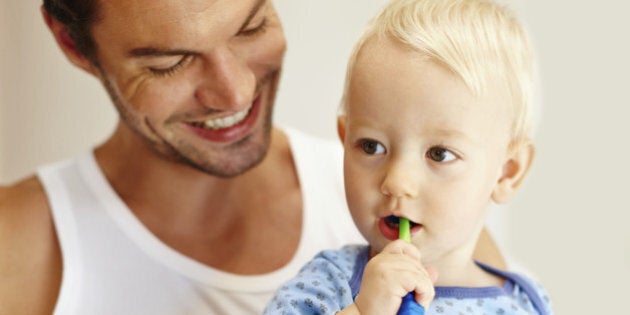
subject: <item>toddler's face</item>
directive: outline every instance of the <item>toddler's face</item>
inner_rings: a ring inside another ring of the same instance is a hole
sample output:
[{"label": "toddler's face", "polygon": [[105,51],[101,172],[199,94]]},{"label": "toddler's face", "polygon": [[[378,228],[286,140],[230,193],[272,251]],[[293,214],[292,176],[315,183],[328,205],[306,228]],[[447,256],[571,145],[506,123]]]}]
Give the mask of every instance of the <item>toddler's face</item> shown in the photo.
[{"label": "toddler's face", "polygon": [[379,252],[389,242],[398,236],[396,217],[405,217],[412,221],[412,242],[420,248],[425,263],[443,263],[453,258],[471,255],[498,182],[502,175],[508,152],[510,122],[506,113],[496,104],[501,101],[500,97],[474,97],[460,78],[437,63],[419,57],[417,53],[389,40],[371,40],[363,48],[350,79],[347,114],[343,128],[345,154],[344,161],[346,192],[349,208],[356,224],[375,252]]}]

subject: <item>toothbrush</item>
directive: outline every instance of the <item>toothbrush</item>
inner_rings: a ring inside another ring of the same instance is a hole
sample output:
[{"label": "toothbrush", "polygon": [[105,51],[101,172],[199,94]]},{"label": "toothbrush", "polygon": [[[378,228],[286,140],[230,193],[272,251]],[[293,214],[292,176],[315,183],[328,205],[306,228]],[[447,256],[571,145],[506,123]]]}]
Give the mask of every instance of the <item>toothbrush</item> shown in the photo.
[{"label": "toothbrush", "polygon": [[[415,301],[413,292],[409,292],[403,299],[400,307],[396,315],[424,315],[424,307]],[[400,217],[399,220],[399,239],[403,239],[407,242],[411,242],[410,233],[410,223],[408,219]]]}]

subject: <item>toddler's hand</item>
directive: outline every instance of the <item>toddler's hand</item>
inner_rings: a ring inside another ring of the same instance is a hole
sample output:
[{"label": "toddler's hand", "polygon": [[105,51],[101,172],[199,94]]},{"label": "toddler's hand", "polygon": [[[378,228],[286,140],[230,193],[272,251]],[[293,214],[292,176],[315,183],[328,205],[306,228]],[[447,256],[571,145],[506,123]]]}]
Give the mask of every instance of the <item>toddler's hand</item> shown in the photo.
[{"label": "toddler's hand", "polygon": [[402,240],[396,240],[385,247],[382,252],[370,259],[364,271],[361,289],[355,300],[355,306],[362,315],[371,314],[396,314],[401,304],[402,298],[410,292],[415,292],[415,300],[427,309],[435,294],[433,284],[437,278],[437,273],[431,268],[426,268],[421,264],[420,253],[416,247]]}]

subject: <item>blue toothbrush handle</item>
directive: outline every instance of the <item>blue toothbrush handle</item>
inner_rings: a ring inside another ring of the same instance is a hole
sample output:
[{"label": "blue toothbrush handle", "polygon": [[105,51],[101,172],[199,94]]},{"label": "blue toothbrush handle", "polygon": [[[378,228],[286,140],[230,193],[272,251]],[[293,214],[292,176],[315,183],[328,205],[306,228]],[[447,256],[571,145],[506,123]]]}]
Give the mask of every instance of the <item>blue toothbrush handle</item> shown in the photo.
[{"label": "blue toothbrush handle", "polygon": [[412,292],[410,293],[409,293],[403,298],[402,303],[397,314],[398,315],[424,315],[424,307],[416,302],[414,298],[414,293]]}]

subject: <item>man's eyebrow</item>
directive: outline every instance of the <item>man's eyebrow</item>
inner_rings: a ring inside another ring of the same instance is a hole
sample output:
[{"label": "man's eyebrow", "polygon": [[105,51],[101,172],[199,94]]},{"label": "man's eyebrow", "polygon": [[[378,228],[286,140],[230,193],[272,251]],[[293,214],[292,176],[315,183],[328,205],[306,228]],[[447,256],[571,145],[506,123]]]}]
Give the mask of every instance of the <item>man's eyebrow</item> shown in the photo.
[{"label": "man's eyebrow", "polygon": [[252,8],[248,16],[245,21],[242,25],[238,32],[242,32],[249,24],[253,18],[258,12],[261,8],[268,0],[258,0]]},{"label": "man's eyebrow", "polygon": [[137,48],[133,49],[129,52],[129,56],[134,57],[160,57],[175,56],[188,55],[195,54],[195,52],[189,50],[175,49],[170,49],[150,47],[143,47],[141,48]]}]

